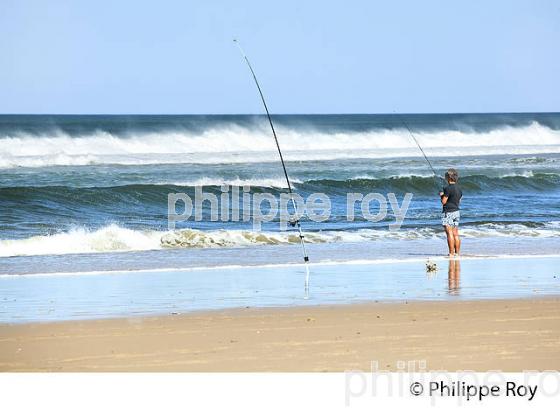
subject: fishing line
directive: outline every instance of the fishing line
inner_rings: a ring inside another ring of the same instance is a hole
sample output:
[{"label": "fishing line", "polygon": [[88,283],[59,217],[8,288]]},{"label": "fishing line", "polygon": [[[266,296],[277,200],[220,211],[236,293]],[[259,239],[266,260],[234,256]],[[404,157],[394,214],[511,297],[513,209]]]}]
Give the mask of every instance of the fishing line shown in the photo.
[{"label": "fishing line", "polygon": [[[279,155],[290,196],[290,200],[294,209],[295,215],[297,216],[298,212],[292,188],[283,156],[267,104],[255,73],[247,57],[236,38],[233,42],[236,44],[250,71],[265,109]],[[310,272],[308,264],[309,262],[309,258],[306,250],[303,231],[298,217],[297,219],[290,221],[291,226],[296,226],[298,230],[303,255],[304,265],[306,270],[305,287],[306,295],[309,288],[309,280]]]}]

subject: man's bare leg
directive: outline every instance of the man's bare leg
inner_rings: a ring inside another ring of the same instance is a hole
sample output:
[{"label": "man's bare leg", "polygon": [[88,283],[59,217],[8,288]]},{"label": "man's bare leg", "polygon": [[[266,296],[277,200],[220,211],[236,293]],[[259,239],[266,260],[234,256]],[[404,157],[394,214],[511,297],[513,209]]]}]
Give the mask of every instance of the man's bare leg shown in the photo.
[{"label": "man's bare leg", "polygon": [[461,241],[459,232],[459,228],[454,226],[453,231],[454,243],[454,247],[456,255],[460,255]]},{"label": "man's bare leg", "polygon": [[449,251],[449,256],[454,256],[455,254],[455,241],[453,232],[453,228],[450,226],[445,225],[444,227],[447,238],[447,242]]}]

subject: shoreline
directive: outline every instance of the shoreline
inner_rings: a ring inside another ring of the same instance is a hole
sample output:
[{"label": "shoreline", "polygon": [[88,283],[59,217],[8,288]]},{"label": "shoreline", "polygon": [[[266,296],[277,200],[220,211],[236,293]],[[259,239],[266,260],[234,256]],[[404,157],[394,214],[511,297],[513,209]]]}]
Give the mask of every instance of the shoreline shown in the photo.
[{"label": "shoreline", "polygon": [[346,305],[329,305],[261,308],[238,308],[170,315],[0,325],[0,371],[297,371],[333,371],[356,370],[370,371],[373,359],[379,361],[379,370],[399,371],[398,362],[414,362],[418,372],[421,361],[426,361],[426,370],[473,371],[501,370],[510,371],[560,369],[560,298],[555,295],[515,299],[358,303]]},{"label": "shoreline", "polygon": [[490,302],[503,302],[514,301],[527,302],[535,300],[560,300],[560,295],[536,294],[531,296],[519,297],[511,297],[459,299],[436,300],[432,299],[416,299],[412,300],[402,299],[358,300],[346,303],[321,303],[306,305],[282,305],[260,306],[246,306],[223,308],[212,308],[164,313],[152,313],[137,315],[125,315],[94,318],[82,318],[43,320],[19,322],[0,322],[0,337],[3,328],[33,326],[68,324],[78,324],[111,321],[137,321],[194,316],[208,316],[229,314],[233,315],[244,312],[262,312],[287,311],[301,309],[335,309],[340,307],[347,308],[364,308],[370,306],[391,306],[410,305],[443,304]]},{"label": "shoreline", "polygon": [[[480,260],[539,259],[554,258],[559,258],[559,254],[548,253],[546,254],[505,254],[497,255],[487,254],[468,254],[452,257],[444,255],[425,255],[417,257],[394,259],[396,258],[378,259],[342,260],[329,260],[314,262],[310,262],[307,266],[314,267],[332,266],[373,265],[404,264],[408,263],[423,262],[427,260],[436,261],[457,261]],[[292,267],[303,267],[306,265],[301,262],[284,262],[286,263],[263,264],[249,264],[196,266],[187,268],[161,268],[103,270],[62,272],[10,273],[4,274],[0,272],[0,279],[5,278],[14,278],[31,276],[36,277],[89,275],[146,273],[187,272],[211,270],[225,270],[248,269]],[[70,256],[78,257],[91,254],[70,254]],[[11,256],[7,258],[25,258],[29,256]],[[241,250],[245,248],[231,248],[237,250]],[[48,256],[61,256],[59,255],[45,255]],[[122,254],[126,252],[118,252]]]},{"label": "shoreline", "polygon": [[[124,272],[185,271],[246,268],[271,268],[289,265],[296,267],[301,266],[301,249],[296,245],[277,244],[233,247],[164,249],[144,251],[125,251],[39,255],[0,257],[1,270],[0,277],[34,275],[50,275],[99,274]],[[417,262],[427,259],[445,259],[447,250],[443,236],[430,239],[420,239],[402,240],[396,239],[348,242],[307,243],[312,264],[319,267],[337,264],[355,265],[360,264],[379,264]],[[463,260],[486,258],[490,259],[535,258],[559,256],[560,237],[542,238],[519,237],[508,239],[506,247],[504,241],[497,238],[463,238]]]}]

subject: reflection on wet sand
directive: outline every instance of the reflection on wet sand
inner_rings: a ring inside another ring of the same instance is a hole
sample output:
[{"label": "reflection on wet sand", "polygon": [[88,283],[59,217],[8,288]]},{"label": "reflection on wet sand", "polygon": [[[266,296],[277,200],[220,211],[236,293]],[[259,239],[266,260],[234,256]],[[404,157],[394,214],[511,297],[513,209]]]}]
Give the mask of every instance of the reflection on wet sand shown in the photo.
[{"label": "reflection on wet sand", "polygon": [[461,269],[460,264],[460,260],[456,259],[450,259],[448,269],[448,286],[449,294],[454,295],[459,295],[460,291],[460,271]]}]

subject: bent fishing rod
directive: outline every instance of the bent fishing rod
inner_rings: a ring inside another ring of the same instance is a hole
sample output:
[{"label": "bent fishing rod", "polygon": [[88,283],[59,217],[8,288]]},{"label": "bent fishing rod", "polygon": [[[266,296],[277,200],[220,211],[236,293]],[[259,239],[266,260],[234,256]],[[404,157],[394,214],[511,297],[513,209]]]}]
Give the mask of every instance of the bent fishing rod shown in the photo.
[{"label": "bent fishing rod", "polygon": [[269,110],[255,73],[247,57],[236,38],[233,41],[237,46],[251,73],[255,84],[257,88],[266,113],[271,130],[274,138],[281,162],[291,201],[297,219],[290,221],[291,226],[296,226],[298,230],[303,255],[304,265],[306,270],[305,287],[306,294],[309,288],[309,280],[310,272],[308,264],[309,264],[309,259],[305,245],[304,236],[302,228],[298,216],[298,212],[291,184],[280,146]]}]

